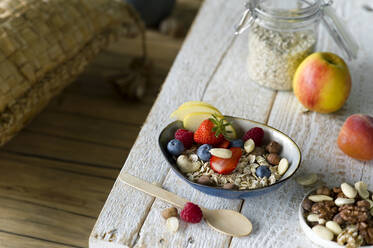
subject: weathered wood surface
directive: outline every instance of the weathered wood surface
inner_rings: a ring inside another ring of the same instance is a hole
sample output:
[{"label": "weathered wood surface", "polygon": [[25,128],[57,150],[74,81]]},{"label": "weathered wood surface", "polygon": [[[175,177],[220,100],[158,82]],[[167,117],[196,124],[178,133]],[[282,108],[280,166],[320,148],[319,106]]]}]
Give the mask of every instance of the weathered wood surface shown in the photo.
[{"label": "weathered wood surface", "polygon": [[[368,0],[350,1],[336,1],[337,12],[346,19],[349,27],[362,45],[358,60],[349,63],[353,81],[353,87],[349,100],[343,109],[334,114],[326,115],[314,113],[303,113],[301,107],[291,92],[277,92],[259,87],[248,79],[246,71],[247,34],[234,39],[229,35],[242,10],[243,1],[226,2],[228,1],[207,0],[204,5],[181,51],[178,56],[157,100],[122,170],[151,182],[162,183],[164,188],[190,200],[209,208],[227,208],[239,210],[253,222],[254,231],[250,236],[242,238],[233,238],[216,233],[203,223],[198,225],[190,225],[183,223],[177,234],[169,234],[163,226],[164,222],[159,212],[168,205],[127,187],[117,181],[110,194],[90,237],[90,247],[252,247],[313,247],[300,230],[297,218],[297,210],[303,195],[310,189],[301,187],[291,180],[279,190],[262,196],[245,200],[228,200],[208,196],[196,191],[177,178],[168,168],[157,147],[157,134],[169,122],[168,115],[183,101],[202,99],[213,104],[225,114],[243,117],[267,123],[289,134],[301,147],[303,154],[303,164],[298,174],[308,172],[316,172],[330,184],[336,184],[343,181],[352,182],[363,179],[367,181],[373,190],[372,168],[373,162],[364,163],[348,158],[337,147],[336,140],[340,127],[347,116],[359,112],[373,115],[373,85],[369,76],[373,68],[373,57],[370,52],[373,39],[373,32],[369,32],[373,19],[373,15],[361,8]],[[323,30],[319,50],[337,51],[336,46]],[[108,237],[107,233],[115,233],[115,236]]]},{"label": "weathered wood surface", "polygon": [[[0,197],[0,224],[2,227],[2,231],[9,233],[17,233],[20,229],[25,236],[54,241],[54,243],[67,244],[77,247],[82,247],[86,246],[86,240],[82,239],[96,219],[94,218],[75,214],[53,208],[42,206],[44,205],[33,204],[26,201],[17,201],[4,197]],[[48,228],[42,228],[47,225]]]},{"label": "weathered wood surface", "polygon": [[26,201],[54,208],[57,208],[94,218],[98,215],[99,210],[96,206],[102,205],[105,200],[105,195],[109,193],[108,190],[112,184],[112,179],[100,178],[93,176],[83,175],[71,172],[62,171],[55,167],[51,166],[49,162],[41,161],[37,164],[32,164],[35,166],[30,166],[32,163],[30,158],[8,154],[0,152],[0,161],[3,171],[0,175],[0,197],[7,197],[13,199]]},{"label": "weathered wood surface", "polygon": [[40,240],[32,238],[30,238],[26,236],[22,236],[10,233],[8,233],[0,231],[0,247],[5,248],[18,248],[22,247],[33,248],[49,248],[53,246],[55,248],[71,248],[71,246],[66,246],[66,245],[49,242],[45,240]]},{"label": "weathered wood surface", "polygon": [[105,75],[121,73],[126,67],[125,62],[140,54],[136,47],[137,40],[121,40],[113,47],[101,54],[81,77],[50,104],[44,112],[37,116],[35,120],[15,137],[11,142],[0,149],[0,248],[36,247],[41,248],[88,247],[88,236],[126,157],[130,147],[133,143],[165,77],[178,51],[182,40],[175,40],[152,31],[147,31],[148,36],[147,45],[150,51],[157,50],[157,53],[151,53],[150,58],[155,64],[144,100],[134,103],[120,97],[104,79]]}]

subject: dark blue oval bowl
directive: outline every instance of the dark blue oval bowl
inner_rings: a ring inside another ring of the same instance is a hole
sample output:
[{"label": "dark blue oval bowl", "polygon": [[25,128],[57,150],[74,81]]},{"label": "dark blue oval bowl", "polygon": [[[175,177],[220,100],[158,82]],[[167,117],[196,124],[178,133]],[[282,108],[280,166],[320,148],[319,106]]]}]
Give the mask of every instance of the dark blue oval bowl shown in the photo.
[{"label": "dark blue oval bowl", "polygon": [[232,199],[239,199],[261,195],[277,189],[284,184],[287,180],[293,176],[300,166],[301,160],[301,153],[299,148],[295,142],[289,137],[280,131],[274,128],[261,123],[245,119],[235,117],[225,116],[228,121],[231,122],[237,132],[238,137],[241,137],[248,130],[254,127],[261,127],[264,131],[264,143],[268,143],[270,141],[275,141],[282,145],[282,150],[280,156],[288,159],[289,163],[289,167],[287,171],[280,180],[273,184],[262,188],[242,190],[234,190],[224,189],[220,187],[206,186],[189,180],[179,169],[174,158],[167,150],[167,143],[174,138],[174,134],[176,130],[183,127],[183,123],[180,121],[175,121],[171,123],[163,129],[159,137],[159,145],[162,152],[172,169],[176,174],[178,176],[192,187],[204,193],[215,196]]}]

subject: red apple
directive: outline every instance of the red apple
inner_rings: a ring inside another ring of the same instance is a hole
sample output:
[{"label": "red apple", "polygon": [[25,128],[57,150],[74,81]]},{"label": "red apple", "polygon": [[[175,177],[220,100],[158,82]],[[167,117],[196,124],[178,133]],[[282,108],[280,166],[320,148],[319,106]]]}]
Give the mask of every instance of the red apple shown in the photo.
[{"label": "red apple", "polygon": [[344,60],[335,54],[326,52],[320,52],[309,55],[298,67],[293,78],[293,90],[295,95],[302,105],[304,105],[307,109],[322,113],[330,113],[336,111],[341,108],[349,96],[351,85],[351,80],[349,70]]},{"label": "red apple", "polygon": [[340,131],[338,138],[338,145],[343,152],[348,155],[354,158],[361,160],[373,160],[373,117],[367,115],[359,114],[354,114],[347,118]]}]

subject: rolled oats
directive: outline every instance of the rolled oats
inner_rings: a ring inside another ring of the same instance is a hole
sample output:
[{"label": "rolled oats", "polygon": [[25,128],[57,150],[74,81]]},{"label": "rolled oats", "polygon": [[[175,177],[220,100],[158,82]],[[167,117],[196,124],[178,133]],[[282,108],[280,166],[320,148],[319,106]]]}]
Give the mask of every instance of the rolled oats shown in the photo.
[{"label": "rolled oats", "polygon": [[248,44],[249,46],[248,67],[248,71],[251,79],[264,86],[279,90],[292,90],[292,79],[296,69],[303,59],[313,52],[316,42],[316,38],[313,31],[307,31],[289,32],[285,33],[267,29],[257,25],[253,25],[251,31]]},{"label": "rolled oats", "polygon": [[256,156],[251,154],[247,156],[249,164],[250,163],[251,164],[255,162]]},{"label": "rolled oats", "polygon": [[261,156],[256,156],[256,160],[259,165],[264,166],[269,166],[269,164],[265,158]]},{"label": "rolled oats", "polygon": [[[209,185],[219,187],[231,187],[232,184],[238,190],[254,189],[268,186],[277,182],[289,167],[287,166],[279,170],[278,165],[273,165],[268,162],[268,155],[269,155],[263,147],[255,147],[255,144],[248,149],[247,145],[254,141],[249,141],[245,142],[246,145],[245,149],[242,149],[242,154],[238,163],[235,169],[232,173],[224,175],[217,173],[211,169],[210,162],[202,162],[198,157],[196,153],[197,147],[195,146],[183,152],[184,153],[177,158],[177,163],[181,171],[185,173],[187,178],[192,181],[205,185]],[[268,177],[259,178],[256,174],[256,169],[260,166],[267,166],[272,174]],[[226,151],[232,152],[229,149],[214,148],[209,151],[215,156]]]}]

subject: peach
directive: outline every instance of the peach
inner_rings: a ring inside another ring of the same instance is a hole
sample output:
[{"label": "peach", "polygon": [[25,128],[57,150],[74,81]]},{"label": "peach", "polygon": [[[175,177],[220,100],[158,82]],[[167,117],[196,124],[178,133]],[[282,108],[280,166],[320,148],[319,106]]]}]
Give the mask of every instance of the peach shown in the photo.
[{"label": "peach", "polygon": [[373,160],[373,117],[367,115],[359,114],[354,114],[347,118],[340,131],[338,138],[338,145],[343,152],[348,155],[354,158],[361,160]]},{"label": "peach", "polygon": [[341,108],[349,96],[351,85],[351,79],[348,67],[342,58],[341,58],[335,54],[326,52],[320,52],[309,55],[306,59],[301,62],[294,75],[293,80],[293,90],[295,95],[302,105],[304,105],[307,109],[322,113],[330,113],[336,111]]}]

